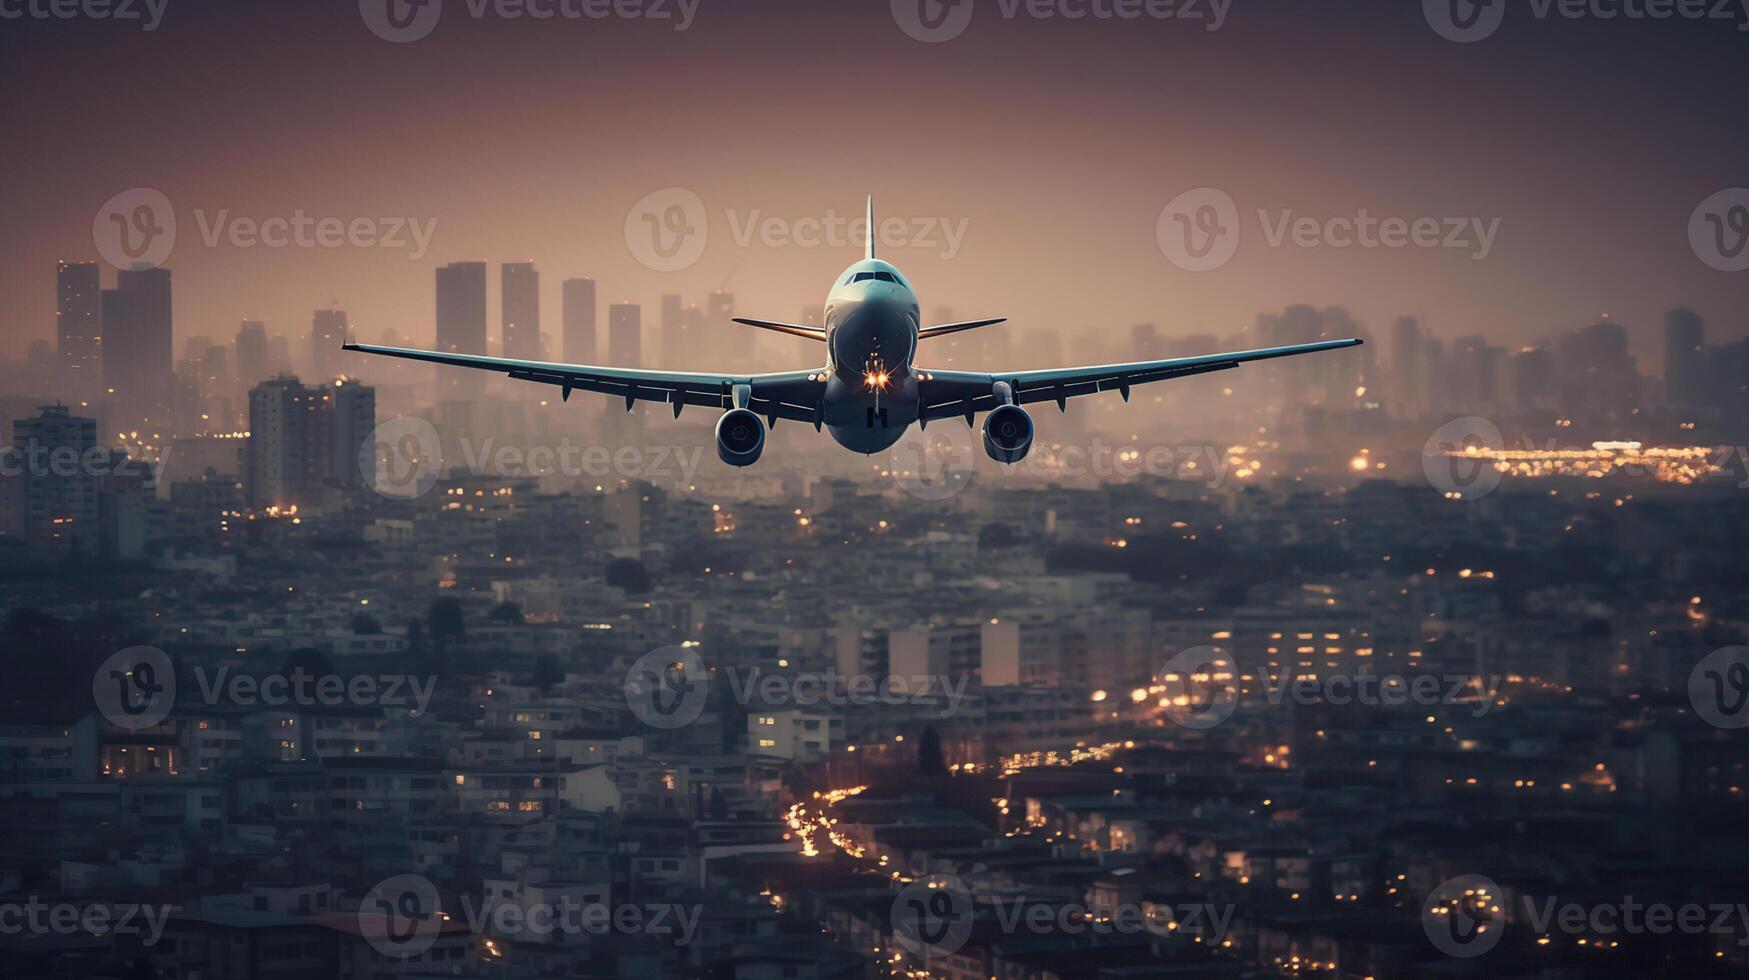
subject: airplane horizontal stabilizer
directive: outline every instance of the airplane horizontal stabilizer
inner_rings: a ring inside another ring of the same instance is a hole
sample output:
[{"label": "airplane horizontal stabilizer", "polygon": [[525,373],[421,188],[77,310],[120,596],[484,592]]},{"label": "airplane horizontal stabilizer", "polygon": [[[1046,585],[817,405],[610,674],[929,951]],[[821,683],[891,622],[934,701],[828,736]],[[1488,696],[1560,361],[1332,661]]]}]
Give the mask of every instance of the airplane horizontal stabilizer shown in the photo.
[{"label": "airplane horizontal stabilizer", "polygon": [[984,319],[958,322],[925,327],[919,331],[919,339],[926,339],[1005,322],[1005,318]]},{"label": "airplane horizontal stabilizer", "polygon": [[824,328],[783,322],[740,317],[732,317],[734,322],[778,332],[825,342],[826,336]]}]

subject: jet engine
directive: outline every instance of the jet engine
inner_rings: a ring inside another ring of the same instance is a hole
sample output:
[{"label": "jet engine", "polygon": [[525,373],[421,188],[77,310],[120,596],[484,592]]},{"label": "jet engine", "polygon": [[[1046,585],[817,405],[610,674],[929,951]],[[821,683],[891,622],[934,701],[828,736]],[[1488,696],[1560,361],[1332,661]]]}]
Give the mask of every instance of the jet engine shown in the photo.
[{"label": "jet engine", "polygon": [[751,465],[759,459],[765,443],[765,424],[757,414],[745,408],[737,408],[724,412],[715,428],[716,446],[719,457],[726,463],[733,466],[742,467]]},{"label": "jet engine", "polygon": [[1006,464],[1012,464],[1026,458],[1034,438],[1034,427],[1029,414],[1017,405],[1005,404],[990,411],[986,418],[983,431],[983,440],[986,451],[991,458]]}]

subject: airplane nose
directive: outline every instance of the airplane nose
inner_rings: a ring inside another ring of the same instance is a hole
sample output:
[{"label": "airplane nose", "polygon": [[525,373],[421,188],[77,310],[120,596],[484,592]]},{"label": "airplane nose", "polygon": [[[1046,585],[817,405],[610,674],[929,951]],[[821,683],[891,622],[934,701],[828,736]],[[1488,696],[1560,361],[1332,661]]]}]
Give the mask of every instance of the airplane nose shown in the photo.
[{"label": "airplane nose", "polygon": [[831,352],[835,363],[850,371],[862,371],[864,364],[877,360],[892,369],[909,364],[915,328],[908,310],[889,298],[870,296],[850,313],[833,334]]}]

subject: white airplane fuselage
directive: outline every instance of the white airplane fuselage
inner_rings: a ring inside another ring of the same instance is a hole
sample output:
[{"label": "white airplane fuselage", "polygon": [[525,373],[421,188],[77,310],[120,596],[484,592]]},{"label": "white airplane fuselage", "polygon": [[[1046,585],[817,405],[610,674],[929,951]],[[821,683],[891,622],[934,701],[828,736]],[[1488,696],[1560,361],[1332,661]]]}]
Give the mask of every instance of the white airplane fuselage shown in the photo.
[{"label": "white airplane fuselage", "polygon": [[835,441],[850,450],[866,454],[884,451],[893,445],[918,417],[919,400],[915,359],[920,329],[919,303],[915,290],[891,263],[868,257],[849,266],[835,281],[824,303],[828,378],[824,401],[824,421]]}]

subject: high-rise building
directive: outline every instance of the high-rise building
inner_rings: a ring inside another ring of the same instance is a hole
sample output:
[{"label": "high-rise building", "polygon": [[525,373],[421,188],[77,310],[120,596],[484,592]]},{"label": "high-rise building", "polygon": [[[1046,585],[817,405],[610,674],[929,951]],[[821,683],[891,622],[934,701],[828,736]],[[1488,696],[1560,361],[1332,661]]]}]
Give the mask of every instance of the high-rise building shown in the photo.
[{"label": "high-rise building", "polygon": [[246,392],[270,374],[268,339],[264,323],[256,320],[244,320],[235,338],[236,356],[236,372],[241,391]]},{"label": "high-rise building", "polygon": [[691,346],[709,358],[720,359],[723,363],[744,366],[750,359],[746,356],[752,352],[758,331],[743,331],[731,322],[735,309],[735,295],[719,289],[710,293],[707,298],[703,328],[699,335],[689,338]]},{"label": "high-rise building", "polygon": [[[486,262],[457,262],[442,267],[436,270],[436,350],[450,353],[487,354],[486,278],[487,268]],[[440,369],[437,373],[439,390],[452,397],[477,390],[475,372]]]},{"label": "high-rise building", "polygon": [[570,363],[596,364],[597,349],[596,283],[587,277],[566,279],[562,282],[563,358]]},{"label": "high-rise building", "polygon": [[1456,409],[1481,411],[1493,407],[1501,393],[1500,377],[1505,358],[1504,348],[1488,344],[1482,336],[1466,336],[1454,339],[1450,359],[1449,383],[1457,400]]},{"label": "high-rise building", "polygon": [[249,444],[245,457],[244,478],[245,499],[251,508],[307,506],[315,501],[315,494],[328,473],[330,459],[331,403],[328,389],[307,387],[293,376],[280,376],[260,383],[250,391]]},{"label": "high-rise building", "polygon": [[609,305],[608,364],[615,367],[641,367],[641,308],[635,304],[623,303]]},{"label": "high-rise building", "polygon": [[7,480],[14,484],[6,495],[13,512],[7,522],[12,533],[19,533],[33,546],[96,553],[100,543],[99,498],[103,472],[91,465],[97,445],[96,420],[72,415],[66,406],[44,406],[36,418],[20,418],[13,423],[12,444],[6,452],[16,458],[6,459]]},{"label": "high-rise building", "polygon": [[1144,323],[1131,326],[1130,334],[1131,357],[1136,360],[1146,360],[1159,359],[1162,355],[1163,346],[1155,324]]},{"label": "high-rise building", "polygon": [[329,435],[329,461],[327,467],[327,477],[348,490],[369,485],[366,481],[360,471],[360,459],[365,440],[371,437],[376,425],[376,393],[373,387],[348,380],[335,380],[331,393],[332,418]]},{"label": "high-rise building", "polygon": [[161,267],[119,271],[116,289],[102,291],[103,351],[103,376],[105,388],[110,390],[122,409],[123,431],[132,429],[145,419],[166,419],[173,391],[172,290],[171,270]]},{"label": "high-rise building", "polygon": [[318,310],[313,314],[311,337],[311,363],[317,380],[324,382],[331,381],[341,372],[339,366],[339,352],[350,331],[346,313],[340,310]]},{"label": "high-rise building", "polygon": [[295,373],[291,355],[290,339],[283,334],[274,333],[268,337],[268,360],[269,376]]},{"label": "high-rise building", "polygon": [[505,357],[526,360],[541,360],[540,314],[539,309],[539,273],[532,262],[501,264],[501,299],[502,353]]},{"label": "high-rise building", "polygon": [[664,366],[670,367],[682,364],[696,339],[689,335],[684,303],[681,294],[662,294],[661,301],[660,328],[661,334],[659,346]]},{"label": "high-rise building", "polygon": [[1629,351],[1628,332],[1622,324],[1608,319],[1565,335],[1558,340],[1557,363],[1560,406],[1566,410],[1625,413],[1638,406],[1640,379],[1634,359]]},{"label": "high-rise building", "polygon": [[1527,347],[1512,355],[1510,363],[1514,406],[1520,410],[1530,410],[1547,408],[1553,405],[1555,375],[1552,355],[1547,349],[1539,347]]},{"label": "high-rise building", "polygon": [[1709,403],[1707,359],[1704,321],[1698,313],[1687,309],[1674,309],[1667,312],[1665,322],[1665,365],[1666,399],[1672,405],[1696,405]]},{"label": "high-rise building", "polygon": [[60,362],[70,391],[83,397],[95,393],[102,385],[101,339],[102,329],[102,294],[99,264],[89,261],[69,263],[62,261],[57,268],[56,344]]}]

